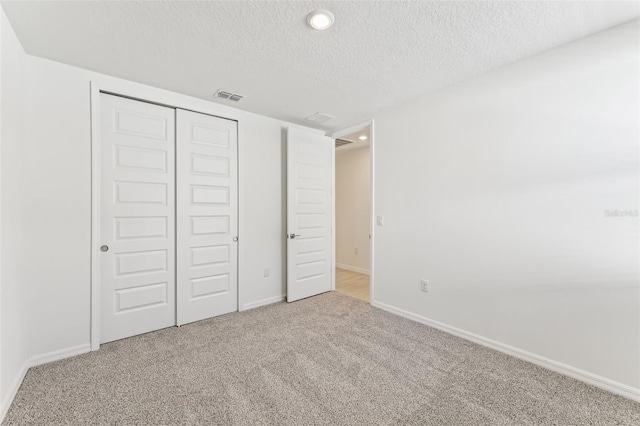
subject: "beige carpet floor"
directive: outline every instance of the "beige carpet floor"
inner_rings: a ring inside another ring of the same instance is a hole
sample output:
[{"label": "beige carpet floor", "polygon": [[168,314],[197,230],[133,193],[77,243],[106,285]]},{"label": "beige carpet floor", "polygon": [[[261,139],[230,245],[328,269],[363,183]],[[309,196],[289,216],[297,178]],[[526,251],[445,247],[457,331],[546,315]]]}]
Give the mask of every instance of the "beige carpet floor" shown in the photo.
[{"label": "beige carpet floor", "polygon": [[366,302],[334,292],[290,304],[281,303],[245,312],[231,314],[177,328],[171,328],[103,345],[99,351],[38,367],[30,370],[3,424],[8,425],[110,424],[127,425],[199,424],[218,425],[598,425],[640,425],[639,404],[450,335],[370,307]]}]

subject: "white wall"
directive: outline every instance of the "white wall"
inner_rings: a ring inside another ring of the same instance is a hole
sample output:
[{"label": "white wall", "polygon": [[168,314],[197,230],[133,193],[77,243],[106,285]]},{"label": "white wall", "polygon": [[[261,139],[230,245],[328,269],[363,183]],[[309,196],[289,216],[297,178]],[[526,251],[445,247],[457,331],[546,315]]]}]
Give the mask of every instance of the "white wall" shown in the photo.
[{"label": "white wall", "polygon": [[[23,170],[24,242],[30,248],[29,263],[38,266],[26,269],[24,279],[28,284],[28,304],[34,308],[29,314],[29,328],[34,334],[29,340],[28,352],[31,357],[89,343],[90,255],[90,129],[89,81],[93,80],[99,85],[120,80],[47,60],[27,56],[28,122],[35,124],[27,127],[23,143],[28,147],[28,161]],[[276,120],[234,110],[234,114],[240,117],[240,138],[244,163],[243,190],[241,196],[244,201],[244,231],[240,236],[244,256],[240,261],[240,308],[247,308],[263,302],[280,300],[286,289],[284,263],[285,246],[284,211],[284,129],[290,124]],[[232,109],[196,99],[193,104],[214,108],[221,117]],[[263,278],[263,267],[271,268],[271,277]],[[174,95],[175,99],[186,100],[186,96]],[[48,244],[42,242],[55,242],[55,250]]]},{"label": "white wall", "polygon": [[336,266],[363,272],[368,274],[370,266],[370,195],[371,191],[370,176],[370,150],[368,145],[360,148],[348,150],[337,149],[335,159],[336,241]]},{"label": "white wall", "polygon": [[[615,386],[640,388],[640,304],[638,195],[639,191],[639,55],[638,20],[522,61],[376,116],[375,214],[385,216],[385,226],[376,228],[375,276],[375,304],[420,319],[434,320],[485,339],[492,339],[543,359],[562,363]],[[635,210],[636,217],[605,218],[605,210]],[[419,279],[430,279],[430,292],[422,293],[419,289]]]},{"label": "white wall", "polygon": [[[234,116],[239,120],[241,156],[245,172],[240,176],[243,204],[240,240],[240,310],[282,300],[286,291],[286,224],[285,129],[292,124],[209,102],[143,86],[25,54],[2,11],[2,183],[2,238],[1,337],[0,400],[4,411],[10,401],[9,389],[17,390],[26,367],[89,350],[90,337],[90,253],[91,207],[90,80],[102,85],[116,84],[166,96],[176,100],[176,104],[185,104],[221,116]],[[263,277],[264,267],[270,268],[270,277]]]},{"label": "white wall", "polygon": [[[248,114],[248,124],[244,129],[244,156],[245,178],[241,196],[244,200],[244,230],[241,236],[244,253],[240,266],[241,282],[240,307],[246,309],[275,301],[283,300],[286,294],[286,129],[291,124],[256,115]],[[270,277],[264,277],[264,268],[270,268]]]},{"label": "white wall", "polygon": [[23,149],[21,142],[25,62],[26,56],[2,9],[0,8],[1,45],[0,74],[0,124],[0,193],[2,197],[0,212],[0,352],[0,422],[8,407],[8,404],[20,383],[22,376],[21,371],[26,354],[26,333],[24,284],[21,278],[22,258],[25,247],[22,240],[20,179],[18,176],[23,165]]},{"label": "white wall", "polygon": [[[3,31],[2,58],[2,88],[10,87],[14,91],[2,90],[2,101],[2,333],[2,389],[15,377],[18,369],[89,350],[90,337],[90,263],[91,197],[90,80],[101,86],[116,84],[150,93],[161,93],[164,98],[221,116],[235,116],[239,121],[239,141],[244,171],[240,178],[243,207],[240,238],[240,310],[280,300],[286,292],[285,269],[285,130],[288,123],[177,94],[150,88],[81,69],[24,54],[16,40],[7,37]],[[18,76],[24,80],[24,89],[18,94]],[[12,55],[11,67],[5,67],[4,58]],[[263,278],[263,267],[270,267],[270,277]],[[8,28],[3,14],[3,29]]]}]

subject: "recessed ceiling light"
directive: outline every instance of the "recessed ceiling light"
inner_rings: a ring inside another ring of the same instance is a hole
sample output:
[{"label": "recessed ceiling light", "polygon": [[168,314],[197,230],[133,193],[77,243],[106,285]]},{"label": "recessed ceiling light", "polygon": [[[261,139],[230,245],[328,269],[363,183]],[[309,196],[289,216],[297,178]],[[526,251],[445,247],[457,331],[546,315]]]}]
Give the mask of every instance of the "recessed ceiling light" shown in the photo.
[{"label": "recessed ceiling light", "polygon": [[317,30],[324,30],[328,28],[333,24],[335,19],[333,14],[327,10],[322,9],[318,9],[310,13],[307,17],[307,21],[309,25],[313,28]]},{"label": "recessed ceiling light", "polygon": [[359,135],[359,139],[363,141],[368,139],[369,138],[365,135],[361,135],[360,137]]}]

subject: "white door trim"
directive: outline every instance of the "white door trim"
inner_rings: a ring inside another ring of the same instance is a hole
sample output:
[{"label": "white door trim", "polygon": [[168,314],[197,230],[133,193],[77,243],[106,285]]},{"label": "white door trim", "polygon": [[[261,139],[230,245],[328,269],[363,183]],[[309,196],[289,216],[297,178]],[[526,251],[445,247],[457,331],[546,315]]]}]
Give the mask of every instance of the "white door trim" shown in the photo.
[{"label": "white door trim", "polygon": [[98,350],[100,345],[100,267],[97,246],[101,228],[100,223],[101,219],[100,214],[100,154],[99,134],[100,132],[100,92],[96,84],[92,82],[91,85],[91,236],[90,241],[91,263],[91,283],[90,336],[91,350]]},{"label": "white door trim", "polygon": [[236,109],[141,84],[122,81],[101,82],[91,81],[90,86],[91,153],[91,240],[90,309],[90,342],[92,351],[98,350],[100,346],[100,272],[99,251],[98,247],[100,235],[100,191],[100,93],[102,92],[156,104],[193,111],[238,122],[238,286],[238,309],[241,305],[242,279],[240,265],[244,255],[242,240],[244,228],[244,166],[244,146],[243,141],[245,129],[243,117],[246,113]]},{"label": "white door trim", "polygon": [[[375,209],[375,141],[374,120],[371,119],[332,133],[329,136],[334,139],[368,128],[370,132],[370,181],[371,185],[370,198],[370,233],[371,237],[370,246],[370,264],[369,268],[370,282],[370,304],[374,305],[375,273],[374,263],[375,243],[375,228],[376,224]],[[335,165],[335,149],[334,147],[333,168],[333,198],[334,220],[332,237],[333,241],[333,245],[334,267],[332,289],[335,290],[335,267],[336,263],[335,259],[336,247],[335,224]]]}]

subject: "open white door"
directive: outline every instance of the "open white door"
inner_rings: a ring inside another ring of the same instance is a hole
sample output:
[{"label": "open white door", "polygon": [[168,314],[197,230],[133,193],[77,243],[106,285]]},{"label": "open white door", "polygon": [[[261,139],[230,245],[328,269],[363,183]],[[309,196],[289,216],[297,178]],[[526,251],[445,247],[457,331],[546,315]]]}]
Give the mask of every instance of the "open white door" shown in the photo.
[{"label": "open white door", "polygon": [[194,112],[177,109],[177,213],[177,324],[180,325],[224,314],[238,310],[238,257],[237,244],[238,219],[237,132],[237,122]]},{"label": "open white door", "polygon": [[287,301],[291,302],[332,290],[331,280],[333,267],[332,244],[332,153],[334,140],[320,134],[296,128],[289,128],[287,140],[287,242]]}]

